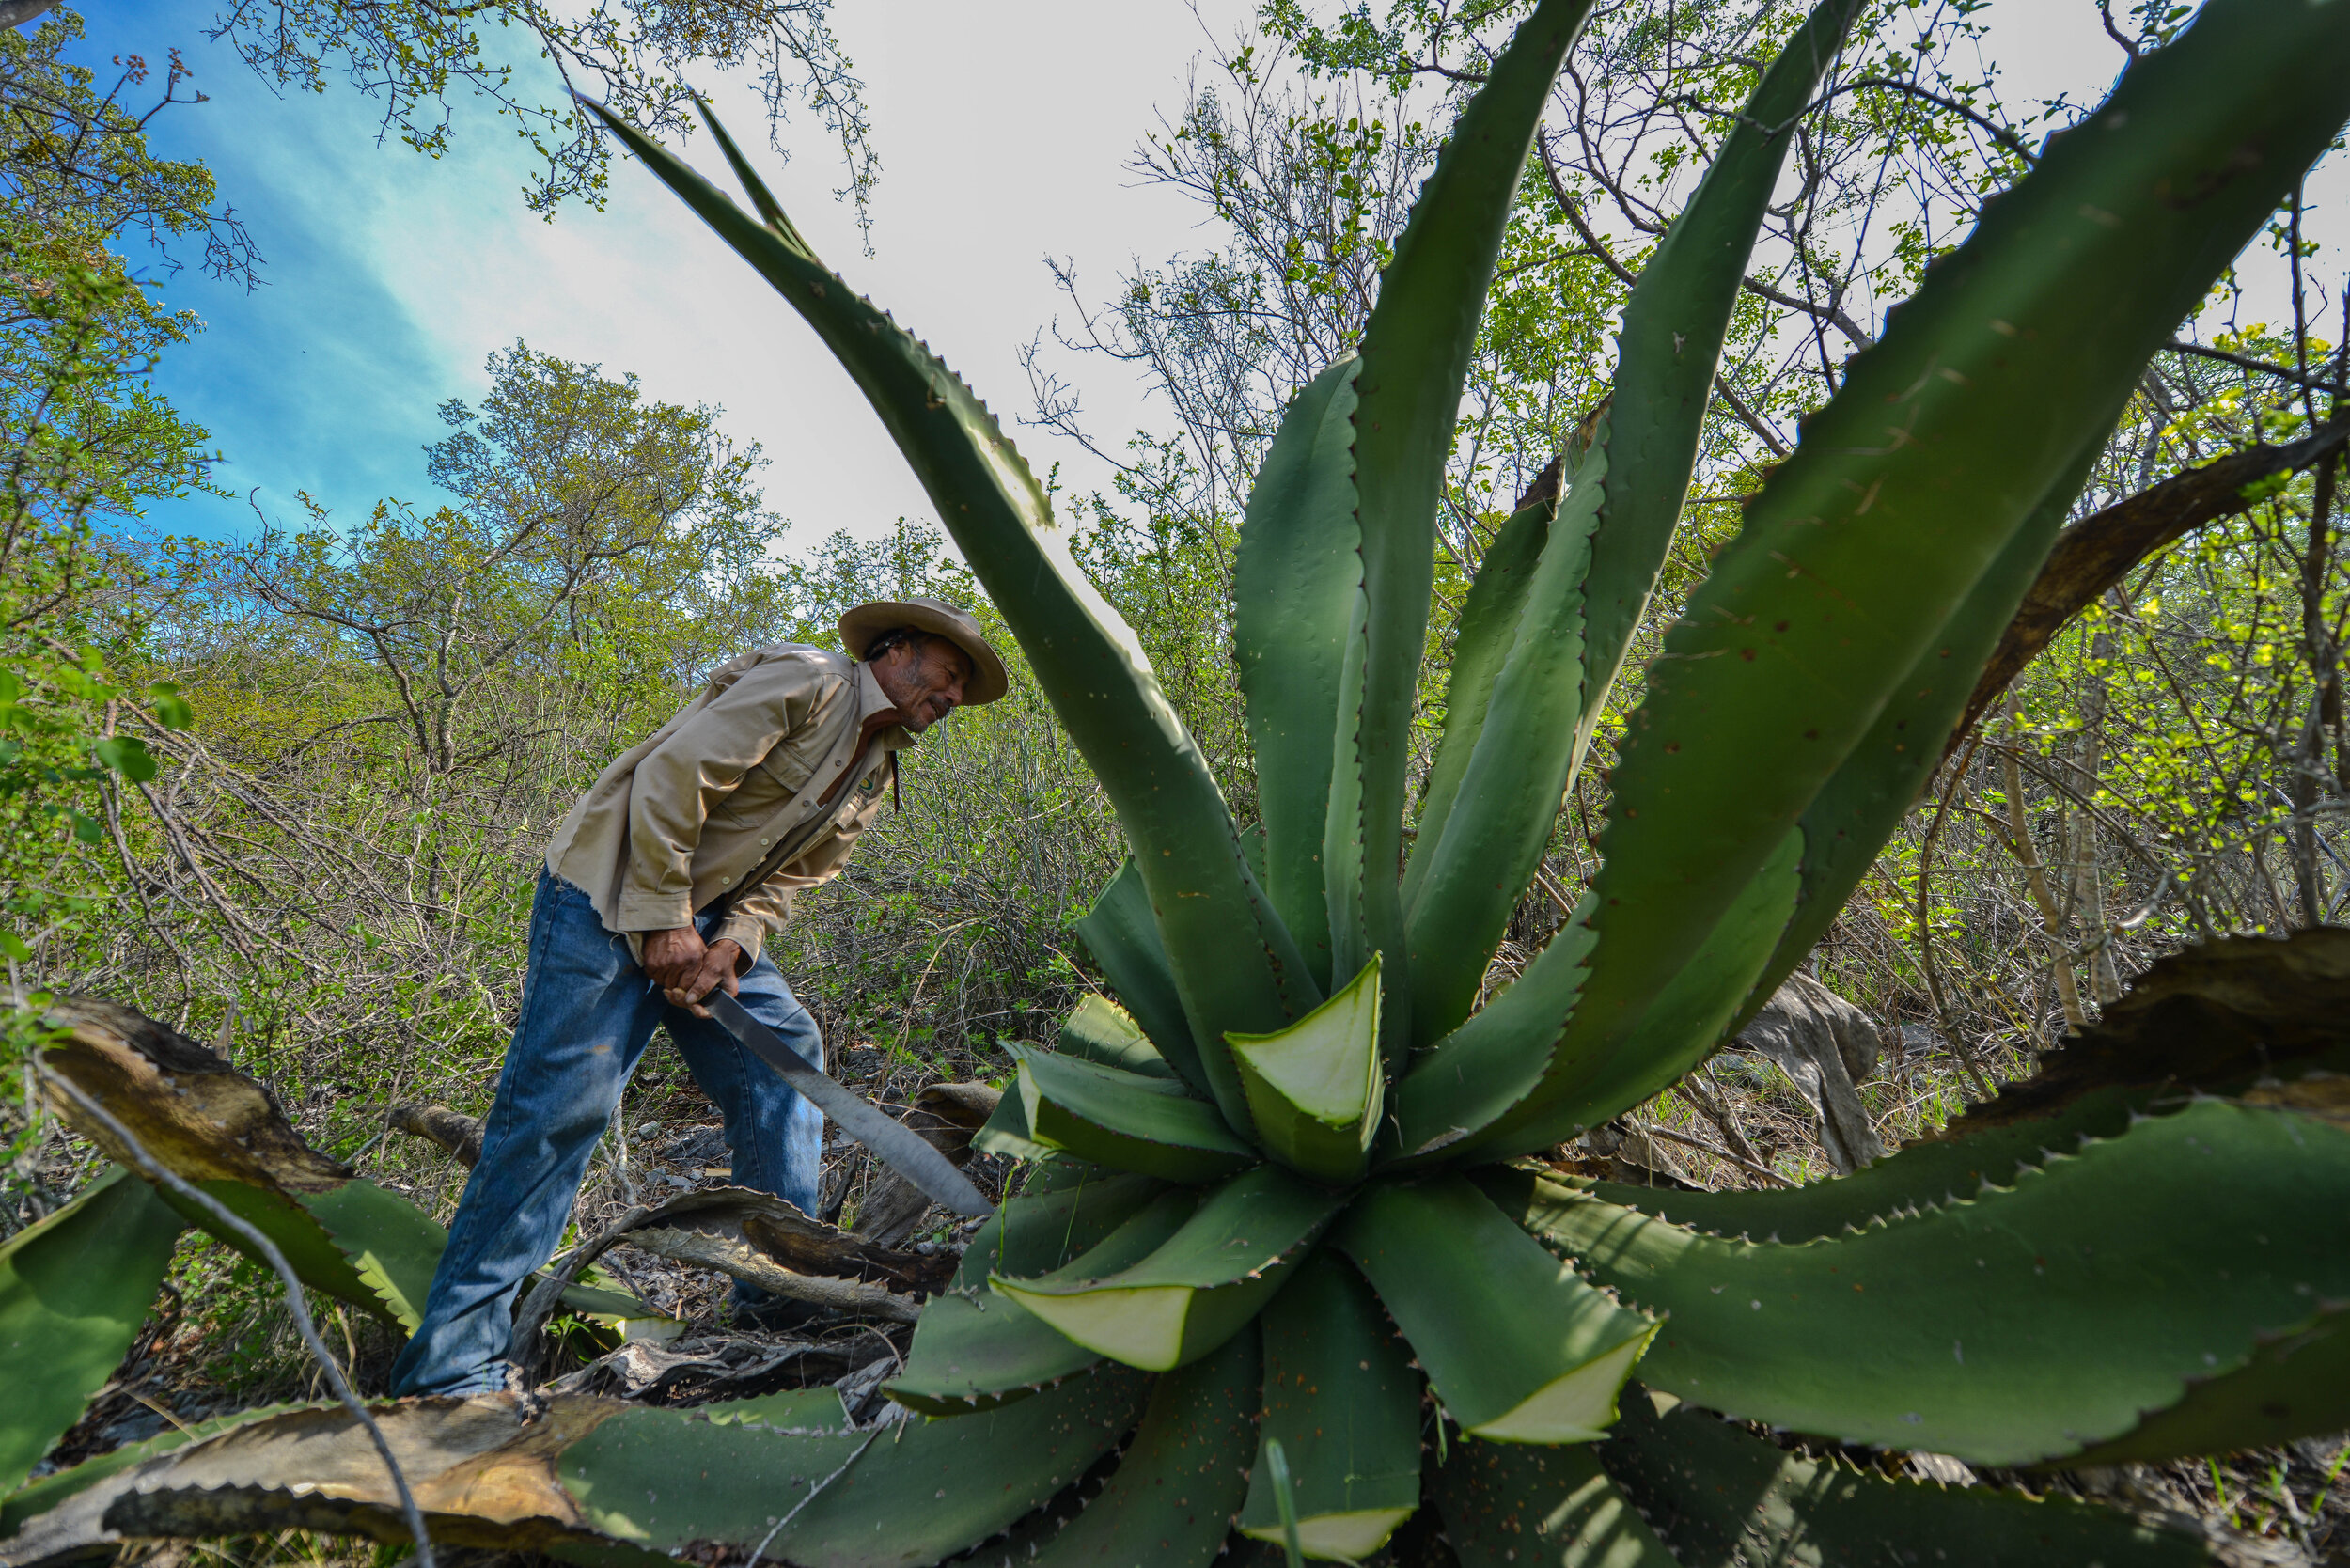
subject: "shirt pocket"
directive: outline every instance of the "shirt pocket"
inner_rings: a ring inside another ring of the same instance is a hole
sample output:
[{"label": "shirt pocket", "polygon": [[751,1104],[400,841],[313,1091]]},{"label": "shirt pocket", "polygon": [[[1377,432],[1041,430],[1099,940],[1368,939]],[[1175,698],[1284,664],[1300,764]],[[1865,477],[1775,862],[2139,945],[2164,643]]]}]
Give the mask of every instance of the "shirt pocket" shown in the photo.
[{"label": "shirt pocket", "polygon": [[804,789],[829,749],[828,738],[819,733],[820,726],[807,726],[799,734],[789,736],[777,744],[745,777],[746,785],[754,776],[760,778],[783,802],[791,799]]}]

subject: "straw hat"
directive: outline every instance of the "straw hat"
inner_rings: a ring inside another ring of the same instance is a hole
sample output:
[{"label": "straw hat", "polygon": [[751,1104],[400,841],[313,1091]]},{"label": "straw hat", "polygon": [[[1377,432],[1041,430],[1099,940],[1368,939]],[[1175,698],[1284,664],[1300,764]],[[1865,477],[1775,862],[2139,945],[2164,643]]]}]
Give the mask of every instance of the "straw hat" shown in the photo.
[{"label": "straw hat", "polygon": [[854,656],[862,660],[872,642],[886,631],[908,627],[944,636],[964,651],[971,661],[974,670],[962,700],[965,706],[983,705],[1006,695],[1009,679],[1002,660],[984,636],[977,620],[963,609],[936,599],[917,598],[905,601],[882,601],[859,605],[843,615],[838,624],[844,647]]}]

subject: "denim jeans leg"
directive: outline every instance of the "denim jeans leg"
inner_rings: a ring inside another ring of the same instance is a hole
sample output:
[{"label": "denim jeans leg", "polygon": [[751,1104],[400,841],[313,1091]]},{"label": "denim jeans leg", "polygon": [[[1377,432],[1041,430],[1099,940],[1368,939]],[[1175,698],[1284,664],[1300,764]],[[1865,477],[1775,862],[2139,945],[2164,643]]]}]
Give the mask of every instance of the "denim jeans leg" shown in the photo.
[{"label": "denim jeans leg", "polygon": [[392,1370],[395,1395],[474,1393],[500,1388],[512,1305],[523,1282],[548,1261],[558,1246],[589,1158],[658,1020],[661,1000],[619,937],[604,931],[584,891],[542,872],[536,896],[522,1015],[505,1061],[481,1148],[433,1279],[420,1325]]},{"label": "denim jeans leg", "polygon": [[[810,1215],[820,1214],[822,1113],[790,1088],[781,1076],[713,1020],[695,1017],[679,1009],[664,1007],[663,1020],[697,1082],[720,1108],[734,1158],[733,1180],[737,1184],[776,1194]],[[738,981],[743,1007],[820,1069],[824,1059],[821,1032],[772,961],[763,955]],[[765,1292],[739,1284],[733,1294],[738,1304],[754,1305],[766,1299]]]}]

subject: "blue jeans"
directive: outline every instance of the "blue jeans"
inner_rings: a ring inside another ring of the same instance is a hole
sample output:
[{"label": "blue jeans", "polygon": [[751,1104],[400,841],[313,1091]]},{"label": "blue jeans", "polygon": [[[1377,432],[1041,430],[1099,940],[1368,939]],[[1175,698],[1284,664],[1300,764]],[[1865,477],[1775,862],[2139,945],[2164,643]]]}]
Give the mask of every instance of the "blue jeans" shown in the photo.
[{"label": "blue jeans", "polygon": [[[533,907],[521,1018],[505,1061],[480,1148],[432,1282],[420,1326],[394,1364],[394,1395],[466,1394],[501,1389],[513,1305],[523,1283],[554,1256],[591,1154],[657,1026],[666,1025],[696,1079],[722,1111],[736,1184],[779,1195],[810,1215],[818,1213],[822,1117],[718,1024],[671,1006],[632,957],[625,940],[604,929],[584,891],[542,870]],[[769,958],[762,956],[738,981],[743,1006],[811,1062],[822,1066],[822,1035]],[[738,1287],[738,1303],[754,1304],[765,1294]],[[697,921],[706,937],[713,916]]]}]

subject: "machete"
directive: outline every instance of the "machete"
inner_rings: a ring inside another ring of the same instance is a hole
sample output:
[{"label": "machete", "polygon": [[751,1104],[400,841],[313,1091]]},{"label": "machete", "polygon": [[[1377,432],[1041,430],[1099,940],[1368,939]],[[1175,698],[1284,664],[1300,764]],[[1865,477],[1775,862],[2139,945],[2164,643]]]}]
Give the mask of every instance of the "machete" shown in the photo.
[{"label": "machete", "polygon": [[936,1148],[815,1067],[746,1011],[738,999],[720,988],[702,998],[701,1004],[730,1034],[773,1067],[798,1092],[934,1201],[967,1216],[989,1216],[995,1210],[977,1187]]}]

